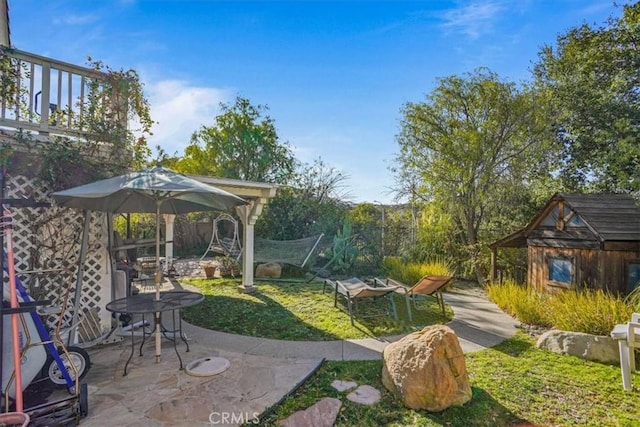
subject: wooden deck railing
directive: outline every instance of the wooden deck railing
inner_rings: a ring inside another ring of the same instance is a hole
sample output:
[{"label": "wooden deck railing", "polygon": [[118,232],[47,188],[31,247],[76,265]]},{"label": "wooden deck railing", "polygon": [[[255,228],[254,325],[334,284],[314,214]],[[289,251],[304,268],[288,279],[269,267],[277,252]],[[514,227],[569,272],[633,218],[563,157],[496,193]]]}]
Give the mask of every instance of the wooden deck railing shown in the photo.
[{"label": "wooden deck railing", "polygon": [[15,49],[0,46],[0,59],[2,66],[0,70],[0,127],[30,130],[46,135],[50,134],[77,137],[85,137],[92,132],[88,127],[89,117],[100,120],[121,120],[126,127],[127,114],[115,111],[122,107],[126,109],[126,105],[116,105],[117,99],[121,99],[116,92],[116,85],[110,84],[109,75],[105,73]]}]

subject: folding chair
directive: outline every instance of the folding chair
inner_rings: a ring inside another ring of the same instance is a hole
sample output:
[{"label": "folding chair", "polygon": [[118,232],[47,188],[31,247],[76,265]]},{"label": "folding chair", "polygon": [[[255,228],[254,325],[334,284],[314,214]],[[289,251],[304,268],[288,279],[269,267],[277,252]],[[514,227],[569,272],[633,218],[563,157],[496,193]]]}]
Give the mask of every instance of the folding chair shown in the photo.
[{"label": "folding chair", "polygon": [[[396,307],[393,298],[393,293],[399,288],[396,286],[388,286],[383,284],[382,286],[371,286],[357,278],[333,281],[326,278],[323,287],[323,294],[327,286],[334,288],[334,307],[337,307],[338,295],[344,297],[347,303],[348,312],[350,317],[351,325],[354,326],[354,314],[357,310],[358,302],[386,297],[389,301],[394,320],[398,320]],[[375,314],[361,317],[374,317],[388,315],[389,312],[381,314]]]},{"label": "folding chair", "polygon": [[407,310],[409,321],[413,320],[411,305],[412,301],[415,310],[420,310],[416,300],[422,296],[436,298],[444,316],[445,311],[444,301],[441,290],[452,280],[452,276],[427,276],[421,278],[415,285],[409,286],[396,280],[389,278],[385,280],[374,277],[374,283],[389,286],[397,286],[396,292],[405,295]]},{"label": "folding chair", "polygon": [[616,324],[610,335],[612,338],[618,341],[623,388],[628,391],[632,389],[632,383],[631,372],[636,371],[635,360],[635,349],[640,349],[640,313],[632,313],[631,322],[624,324]]}]

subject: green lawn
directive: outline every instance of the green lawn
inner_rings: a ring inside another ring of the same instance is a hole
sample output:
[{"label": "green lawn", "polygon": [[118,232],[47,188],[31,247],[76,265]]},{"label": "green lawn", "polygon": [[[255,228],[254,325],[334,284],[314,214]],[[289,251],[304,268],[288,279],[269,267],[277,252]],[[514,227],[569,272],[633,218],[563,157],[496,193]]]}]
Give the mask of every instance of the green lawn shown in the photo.
[{"label": "green lawn", "polygon": [[[522,332],[493,348],[465,355],[473,395],[472,400],[461,407],[452,407],[440,413],[431,413],[406,409],[381,385],[381,361],[353,362],[326,362],[318,373],[274,410],[262,425],[275,426],[277,420],[286,418],[294,412],[306,408],[324,397],[335,397],[342,400],[343,406],[335,426],[348,426],[511,426],[525,420],[536,425],[638,426],[640,417],[640,390],[637,386],[633,392],[623,392],[619,367],[604,365],[536,349],[534,340]],[[350,380],[374,386],[382,391],[382,401],[372,406],[365,406],[347,401],[345,392],[337,392],[330,385],[334,379]],[[633,378],[636,385],[640,384],[640,374],[636,373]]]},{"label": "green lawn", "polygon": [[356,324],[352,327],[343,299],[339,299],[338,309],[334,307],[334,295],[332,290],[322,294],[322,283],[257,283],[258,291],[252,294],[240,293],[237,288],[241,281],[234,279],[191,279],[183,282],[195,287],[206,296],[204,302],[185,311],[184,319],[193,324],[209,329],[231,333],[286,340],[305,340],[316,341],[350,339],[400,334],[419,330],[426,325],[447,323],[452,318],[453,312],[448,306],[444,317],[434,298],[428,298],[424,311],[414,311],[413,322],[408,321],[404,298],[399,295],[394,297],[399,318],[397,323],[391,315],[364,318],[364,315],[384,312],[389,305],[386,298],[381,298],[372,304],[363,304],[359,306],[360,312],[355,315]]},{"label": "green lawn", "polygon": [[[335,426],[513,426],[525,421],[536,425],[637,426],[640,415],[640,373],[633,374],[634,392],[625,392],[621,387],[620,367],[600,364],[536,349],[535,339],[521,332],[494,348],[468,354],[465,358],[473,393],[472,400],[463,406],[450,408],[440,413],[408,410],[381,385],[381,361],[326,362],[317,373],[273,411],[261,425],[275,426],[277,421],[311,405],[324,397],[339,397],[344,404]],[[400,319],[396,324],[390,316],[365,319],[358,316],[356,326],[352,327],[344,307],[334,309],[332,293],[322,294],[322,283],[259,283],[256,294],[238,293],[239,280],[202,279],[185,282],[198,288],[205,296],[205,302],[186,311],[185,319],[194,324],[219,331],[288,340],[328,340],[399,334],[418,330],[426,325],[448,322],[453,312],[447,307],[447,316],[442,316],[436,303],[431,303],[426,311],[417,313],[413,323],[407,322],[405,302],[399,297],[396,301]],[[338,392],[329,385],[335,379],[355,381],[359,384],[368,384],[382,390],[382,401],[372,406],[359,405],[346,399],[347,392]]]}]

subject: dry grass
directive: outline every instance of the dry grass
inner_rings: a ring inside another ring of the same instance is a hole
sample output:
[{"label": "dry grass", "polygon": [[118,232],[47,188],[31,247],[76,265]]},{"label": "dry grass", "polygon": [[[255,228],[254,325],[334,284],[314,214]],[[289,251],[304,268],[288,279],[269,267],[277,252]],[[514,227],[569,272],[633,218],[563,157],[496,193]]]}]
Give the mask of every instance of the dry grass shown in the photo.
[{"label": "dry grass", "polygon": [[526,286],[508,280],[503,284],[488,285],[487,290],[490,299],[508,313],[518,318],[520,322],[543,326],[550,326],[558,329],[600,335],[608,335],[613,328],[615,324],[627,322],[631,317],[633,306],[620,297],[601,290],[569,290],[553,294],[544,294],[537,292]]}]

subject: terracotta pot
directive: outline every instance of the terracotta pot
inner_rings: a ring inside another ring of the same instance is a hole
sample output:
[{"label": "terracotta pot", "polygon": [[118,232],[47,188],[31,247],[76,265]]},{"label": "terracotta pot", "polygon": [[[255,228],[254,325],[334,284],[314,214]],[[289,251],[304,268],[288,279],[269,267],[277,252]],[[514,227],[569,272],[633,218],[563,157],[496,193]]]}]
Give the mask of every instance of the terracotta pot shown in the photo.
[{"label": "terracotta pot", "polygon": [[206,278],[213,278],[215,277],[215,273],[217,268],[214,266],[203,266]]}]

